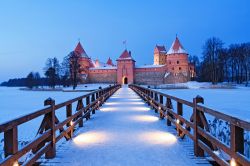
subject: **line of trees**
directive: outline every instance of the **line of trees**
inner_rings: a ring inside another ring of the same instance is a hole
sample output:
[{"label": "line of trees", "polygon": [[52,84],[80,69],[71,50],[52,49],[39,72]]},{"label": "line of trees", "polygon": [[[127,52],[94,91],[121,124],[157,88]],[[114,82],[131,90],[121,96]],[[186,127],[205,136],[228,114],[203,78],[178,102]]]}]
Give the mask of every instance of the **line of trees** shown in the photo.
[{"label": "line of trees", "polygon": [[19,86],[25,86],[31,89],[33,88],[37,88],[40,86],[47,86],[51,88],[55,88],[57,86],[69,87],[68,86],[72,85],[74,90],[81,81],[81,76],[80,71],[81,73],[80,64],[80,57],[73,51],[63,59],[61,65],[59,61],[56,57],[52,58],[48,58],[45,64],[44,71],[44,76],[46,77],[40,77],[40,74],[37,72],[30,72],[27,76],[26,78],[21,78],[11,79],[8,81],[1,84],[3,86],[8,86],[12,87]]},{"label": "line of trees", "polygon": [[250,43],[232,44],[227,47],[224,47],[224,44],[221,39],[214,37],[208,39],[205,43],[203,47],[203,58],[202,56],[203,61],[199,63],[199,58],[196,56],[191,56],[189,61],[196,64],[197,78],[198,81],[207,82],[211,82],[215,84],[219,82],[234,82],[240,84],[245,83],[246,86],[248,86],[250,70]]}]

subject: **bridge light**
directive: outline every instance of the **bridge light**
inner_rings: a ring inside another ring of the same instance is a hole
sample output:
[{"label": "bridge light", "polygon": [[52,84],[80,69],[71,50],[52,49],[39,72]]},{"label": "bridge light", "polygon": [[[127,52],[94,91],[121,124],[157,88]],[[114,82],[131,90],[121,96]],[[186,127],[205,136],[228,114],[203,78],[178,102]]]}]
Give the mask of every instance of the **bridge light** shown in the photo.
[{"label": "bridge light", "polygon": [[159,105],[158,110],[161,110],[161,107]]},{"label": "bridge light", "polygon": [[71,119],[70,124],[71,127],[73,125],[73,121]]},{"label": "bridge light", "polygon": [[13,166],[19,166],[18,160],[17,162],[16,160],[13,164]]},{"label": "bridge light", "polygon": [[230,166],[237,166],[237,164],[234,158],[232,158],[230,162]]},{"label": "bridge light", "polygon": [[180,124],[180,120],[178,118],[176,121],[177,124]]}]

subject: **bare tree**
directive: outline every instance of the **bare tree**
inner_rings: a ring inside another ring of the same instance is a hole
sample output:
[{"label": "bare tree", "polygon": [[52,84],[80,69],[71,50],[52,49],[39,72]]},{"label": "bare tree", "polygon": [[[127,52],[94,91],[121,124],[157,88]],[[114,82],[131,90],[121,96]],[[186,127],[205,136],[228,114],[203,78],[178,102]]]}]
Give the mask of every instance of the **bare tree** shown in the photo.
[{"label": "bare tree", "polygon": [[223,43],[219,38],[213,37],[209,39],[208,39],[205,44],[203,48],[203,60],[204,58],[203,65],[208,69],[204,70],[208,76],[209,74],[209,81],[210,81],[214,84],[216,84],[219,80],[219,65],[218,67],[219,54],[220,54],[223,47]]},{"label": "bare tree", "polygon": [[60,66],[59,62],[56,57],[52,58],[49,58],[47,59],[45,69],[44,67],[45,73],[46,78],[47,76],[48,81],[48,85],[53,88],[58,84],[59,80]]}]

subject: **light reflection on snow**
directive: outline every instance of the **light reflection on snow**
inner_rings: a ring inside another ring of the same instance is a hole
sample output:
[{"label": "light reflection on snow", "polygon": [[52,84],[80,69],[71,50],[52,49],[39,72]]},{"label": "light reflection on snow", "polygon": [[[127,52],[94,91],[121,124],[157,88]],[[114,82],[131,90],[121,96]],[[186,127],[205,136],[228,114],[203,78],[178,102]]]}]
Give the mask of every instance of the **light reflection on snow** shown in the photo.
[{"label": "light reflection on snow", "polygon": [[99,109],[101,110],[99,111],[107,112],[114,111],[118,109],[115,107],[103,107]]},{"label": "light reflection on snow", "polygon": [[145,122],[154,122],[158,120],[159,120],[159,118],[154,116],[148,115],[139,115],[137,116],[131,116],[131,119],[136,121]]},{"label": "light reflection on snow", "polygon": [[100,111],[105,112],[120,111],[126,111],[124,112],[129,111],[136,111],[143,112],[148,111],[151,109],[148,107],[139,106],[129,107],[131,106],[127,107],[125,106],[121,108],[115,107],[102,107],[101,106]]},{"label": "light reflection on snow", "polygon": [[108,134],[104,132],[95,131],[91,131],[89,132],[83,133],[79,135],[74,138],[73,137],[73,142],[78,146],[82,147],[83,146],[95,144],[99,144],[107,141],[109,137],[108,138]]},{"label": "light reflection on snow", "polygon": [[168,132],[158,131],[152,131],[150,132],[146,132],[140,135],[140,140],[141,140],[147,143],[152,144],[159,144],[169,146],[175,144],[177,141],[177,137],[172,134]]},{"label": "light reflection on snow", "polygon": [[140,102],[106,102],[105,105],[122,105],[120,104],[129,105],[143,105],[146,103]]},{"label": "light reflection on snow", "polygon": [[133,111],[149,111],[151,109],[148,107],[133,107],[133,109],[132,107]]}]

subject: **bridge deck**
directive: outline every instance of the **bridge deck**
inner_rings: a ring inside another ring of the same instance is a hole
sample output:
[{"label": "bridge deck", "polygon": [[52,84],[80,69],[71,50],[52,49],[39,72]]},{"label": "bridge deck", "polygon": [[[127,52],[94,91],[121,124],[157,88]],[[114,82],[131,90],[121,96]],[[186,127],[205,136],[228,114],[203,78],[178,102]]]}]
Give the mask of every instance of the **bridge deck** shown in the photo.
[{"label": "bridge deck", "polygon": [[173,127],[167,127],[164,121],[160,121],[155,113],[141,100],[137,94],[127,87],[124,87],[120,89],[112,96],[107,101],[95,115],[90,118],[92,119],[84,123],[84,127],[77,131],[72,141],[64,142],[57,147],[57,155],[55,159],[49,160],[44,160],[43,165],[109,165],[119,166],[120,165],[173,165],[177,166],[180,165],[209,165],[207,161],[203,159],[198,159],[193,156],[192,146],[191,142],[180,141],[175,135],[175,131]]}]

